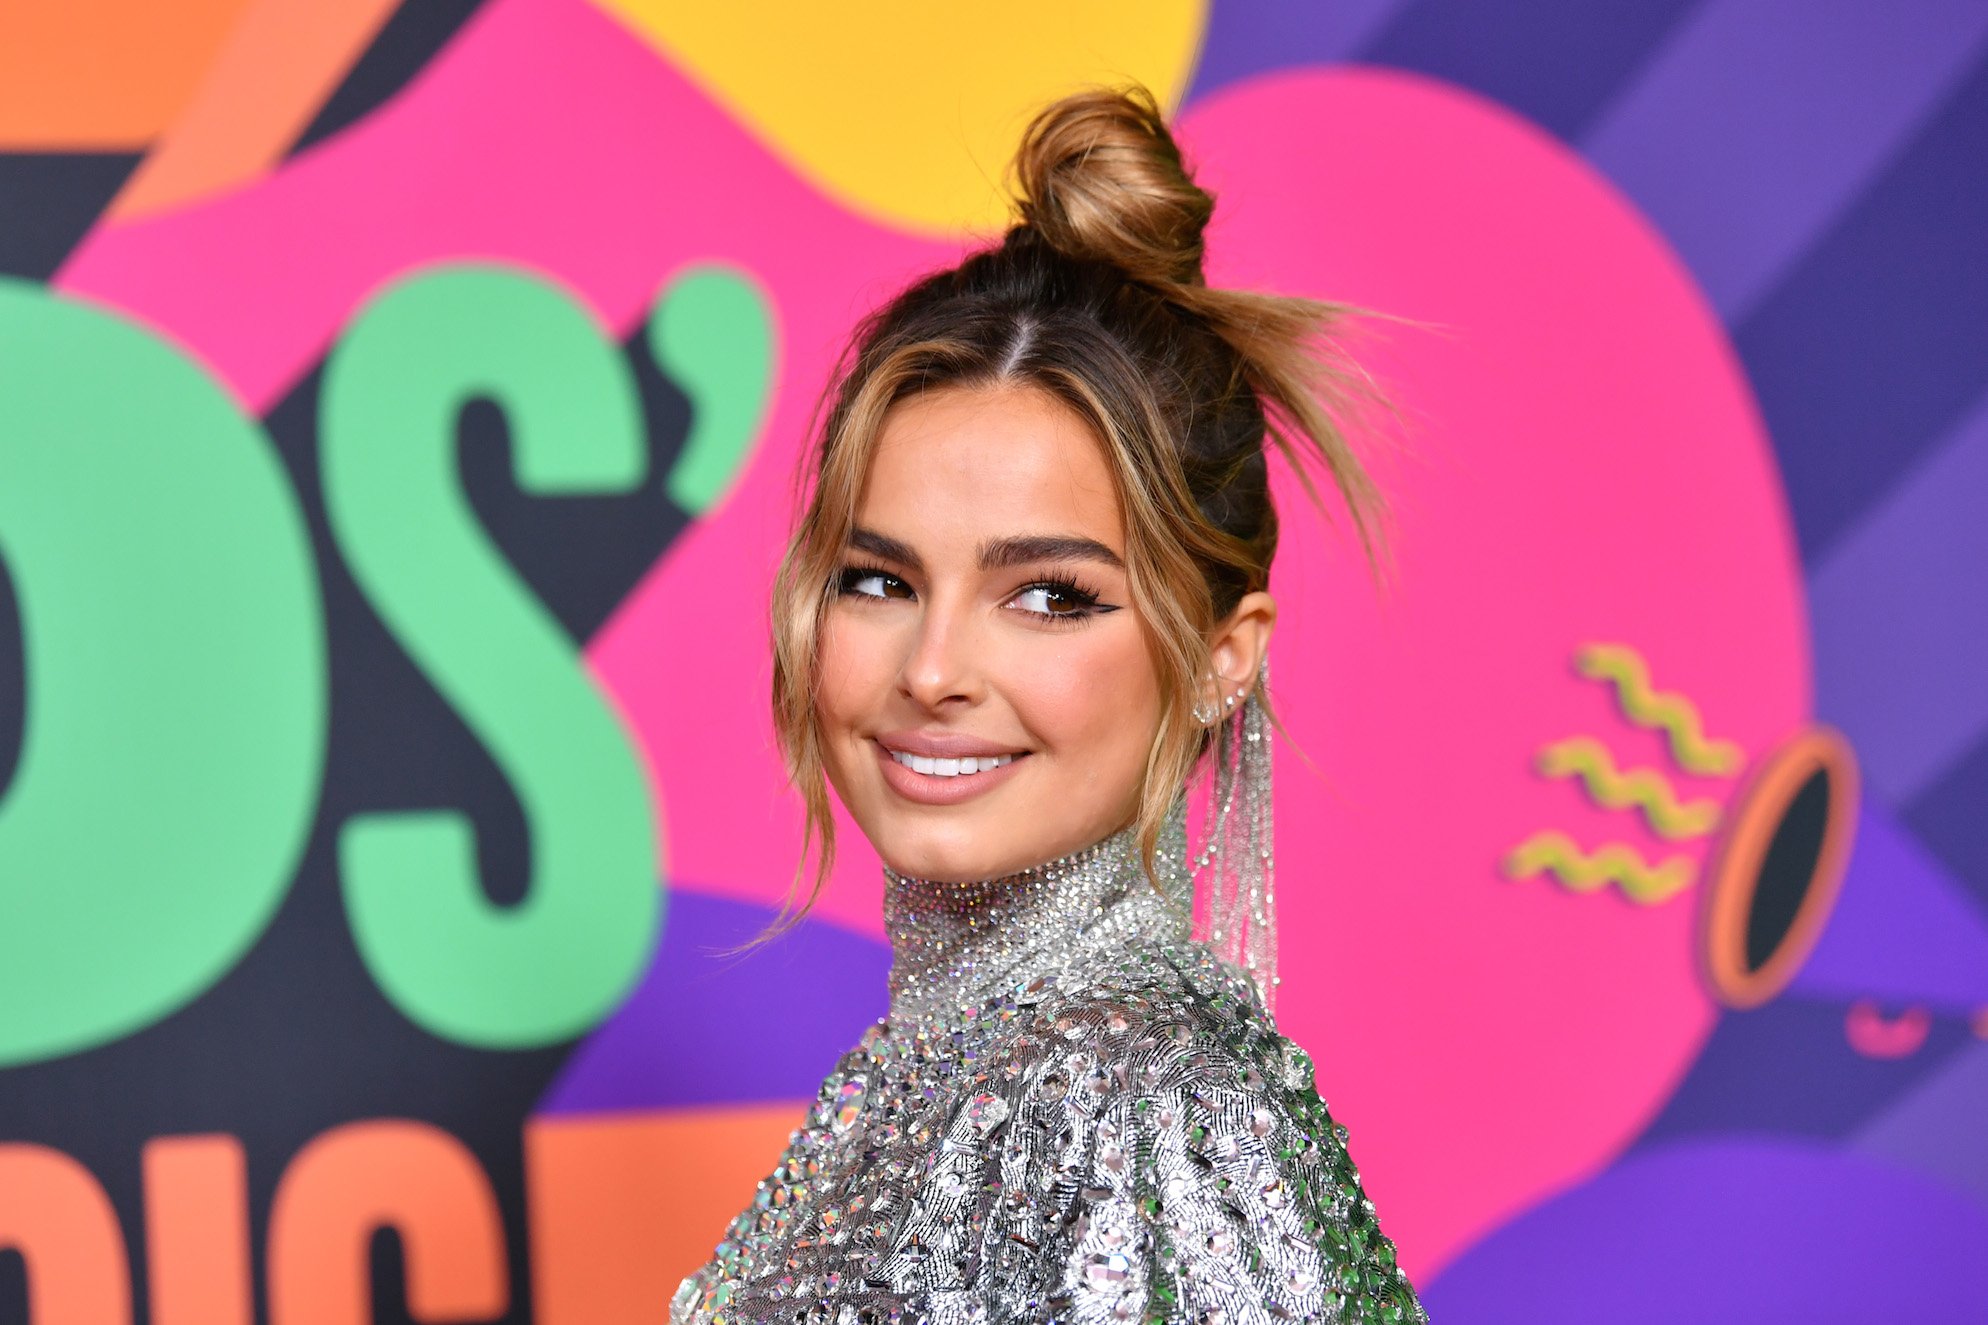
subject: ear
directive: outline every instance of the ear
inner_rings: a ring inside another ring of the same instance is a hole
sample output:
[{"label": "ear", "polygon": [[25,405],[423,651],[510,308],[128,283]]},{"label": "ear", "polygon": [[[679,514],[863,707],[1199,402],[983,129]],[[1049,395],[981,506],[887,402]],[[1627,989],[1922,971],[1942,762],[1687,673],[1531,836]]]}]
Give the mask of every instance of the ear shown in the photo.
[{"label": "ear", "polygon": [[1212,713],[1217,722],[1242,704],[1256,684],[1276,620],[1276,602],[1266,591],[1246,593],[1210,638],[1209,656],[1214,675],[1203,678],[1197,690],[1203,712]]}]

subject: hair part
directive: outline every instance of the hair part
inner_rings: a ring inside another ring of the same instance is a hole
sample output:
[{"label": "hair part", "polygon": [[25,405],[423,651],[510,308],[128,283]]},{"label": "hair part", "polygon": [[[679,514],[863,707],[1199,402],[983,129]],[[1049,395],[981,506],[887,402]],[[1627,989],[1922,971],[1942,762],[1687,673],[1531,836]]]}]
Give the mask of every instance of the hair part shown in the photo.
[{"label": "hair part", "polygon": [[1348,441],[1348,424],[1384,402],[1337,341],[1356,309],[1339,304],[1206,285],[1202,240],[1215,200],[1195,184],[1151,94],[1138,88],[1079,92],[1047,106],[1028,127],[1014,164],[1021,220],[999,242],[915,283],[859,324],[823,402],[809,460],[797,475],[797,518],[771,593],[772,715],[787,774],[806,810],[802,854],[783,911],[747,948],[789,929],[810,909],[832,870],[835,838],[816,703],[821,633],[876,443],[892,406],[917,393],[941,388],[1041,390],[1074,412],[1092,430],[1115,481],[1126,529],[1128,582],[1160,680],[1162,718],[1147,759],[1136,818],[1141,857],[1150,877],[1165,814],[1208,748],[1210,733],[1190,717],[1214,632],[1247,593],[1267,588],[1280,528],[1269,490],[1267,455],[1274,446],[1330,519],[1310,470],[1321,467],[1344,501],[1374,575],[1387,578],[1376,530],[1387,504]]}]

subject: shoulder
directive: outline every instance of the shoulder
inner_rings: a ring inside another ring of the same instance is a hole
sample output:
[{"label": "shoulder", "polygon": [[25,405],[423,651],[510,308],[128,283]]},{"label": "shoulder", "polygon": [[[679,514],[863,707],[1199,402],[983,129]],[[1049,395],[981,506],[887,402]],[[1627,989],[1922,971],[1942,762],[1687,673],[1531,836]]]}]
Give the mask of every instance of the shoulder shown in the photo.
[{"label": "shoulder", "polygon": [[1029,1094],[1061,1103],[1066,1091],[1078,1091],[1097,1103],[1123,1094],[1156,1099],[1169,1092],[1235,1089],[1256,1094],[1291,1082],[1308,1091],[1312,1083],[1311,1062],[1304,1052],[1277,1033],[1249,978],[1199,943],[1183,942],[1112,954],[1041,980],[1019,992],[1010,1023],[990,1048],[1003,1077]]},{"label": "shoulder", "polygon": [[1122,1088],[1146,1089],[1164,1082],[1180,1084],[1233,1077],[1254,1089],[1292,1074],[1311,1086],[1310,1059],[1277,1033],[1249,978],[1199,943],[1183,942],[1112,954],[1042,982],[1022,994],[1017,1029],[1024,1039],[1034,1036],[1066,1052],[1048,1059],[1090,1058],[1120,1077]]},{"label": "shoulder", "polygon": [[1378,1320],[1426,1321],[1350,1158],[1347,1134],[1316,1091],[1311,1057],[1277,1031],[1246,977],[1197,945],[1179,945],[1063,991],[1047,1007],[1045,1048],[1023,1077],[1023,1108],[1065,1120],[1065,1137],[1088,1143],[1060,1152],[1063,1166],[1077,1158],[1086,1216],[1070,1248],[1063,1282],[1082,1296],[1121,1291],[1153,1305],[1169,1301],[1243,1322],[1327,1313],[1356,1300]]}]

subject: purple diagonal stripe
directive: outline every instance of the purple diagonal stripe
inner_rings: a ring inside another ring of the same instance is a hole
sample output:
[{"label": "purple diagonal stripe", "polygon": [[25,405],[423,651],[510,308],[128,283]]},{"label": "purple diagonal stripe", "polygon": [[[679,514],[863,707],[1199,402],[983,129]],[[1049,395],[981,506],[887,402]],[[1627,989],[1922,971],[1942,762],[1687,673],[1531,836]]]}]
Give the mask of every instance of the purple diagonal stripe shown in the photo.
[{"label": "purple diagonal stripe", "polygon": [[1958,1052],[1925,1081],[1865,1125],[1854,1138],[1856,1149],[1972,1191],[1978,1199],[1988,1203],[1988,1128],[1982,1125],[1988,1114],[1988,1044],[1975,1044]]},{"label": "purple diagonal stripe", "polygon": [[1668,236],[1728,323],[1739,321],[1930,115],[1988,49],[1988,5],[1978,0],[1907,0],[1881,5],[1862,0],[1712,0],[1686,22],[1597,119],[1581,145],[1589,159],[1628,193]]},{"label": "purple diagonal stripe", "polygon": [[1854,744],[1866,779],[1891,805],[1909,804],[1988,733],[1988,528],[1982,505],[1988,494],[1988,395],[1936,447],[1822,557],[1809,579],[1818,715],[1842,728]]},{"label": "purple diagonal stripe", "polygon": [[1195,72],[1184,104],[1254,73],[1304,64],[1328,63],[1349,58],[1403,6],[1406,0],[1335,0],[1331,3],[1294,3],[1290,0],[1212,0]]},{"label": "purple diagonal stripe", "polygon": [[1794,992],[1845,1001],[1867,998],[1887,999],[1965,1017],[1988,1004],[1988,917],[1974,899],[1868,790],[1861,800],[1853,852],[1838,902],[1816,947],[1791,986]]},{"label": "purple diagonal stripe", "polygon": [[889,957],[885,944],[812,920],[746,957],[726,958],[715,952],[750,939],[773,915],[768,908],[698,893],[691,884],[672,887],[665,937],[638,989],[572,1055],[537,1107],[540,1114],[587,1113],[811,1098],[840,1054],[883,1012]]}]

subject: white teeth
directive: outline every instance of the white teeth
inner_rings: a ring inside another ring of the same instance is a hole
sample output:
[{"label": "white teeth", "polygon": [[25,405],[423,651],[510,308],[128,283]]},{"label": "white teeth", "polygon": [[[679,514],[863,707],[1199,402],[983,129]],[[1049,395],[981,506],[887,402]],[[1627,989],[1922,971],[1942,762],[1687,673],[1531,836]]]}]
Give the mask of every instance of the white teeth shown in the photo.
[{"label": "white teeth", "polygon": [[1015,756],[1011,754],[981,757],[936,758],[921,756],[893,750],[889,752],[895,761],[922,774],[944,777],[962,776],[987,771],[1011,762]]}]

